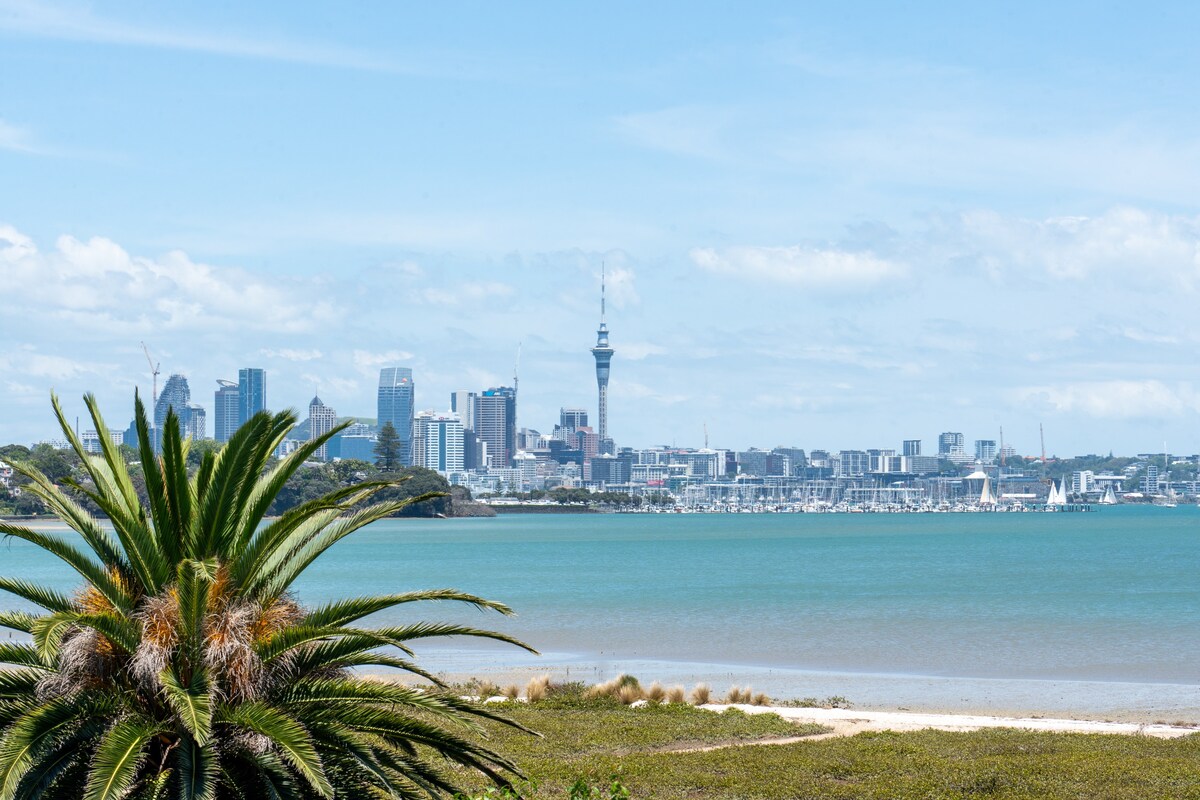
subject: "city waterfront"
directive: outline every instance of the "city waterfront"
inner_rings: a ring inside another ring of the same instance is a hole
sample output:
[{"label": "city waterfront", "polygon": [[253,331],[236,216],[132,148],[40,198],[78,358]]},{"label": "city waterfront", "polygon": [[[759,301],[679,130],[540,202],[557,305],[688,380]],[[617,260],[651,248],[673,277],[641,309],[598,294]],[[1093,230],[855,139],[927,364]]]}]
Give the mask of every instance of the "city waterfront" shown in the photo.
[{"label": "city waterfront", "polygon": [[[1200,719],[1200,643],[1195,634],[1200,608],[1200,508],[1117,507],[1090,514],[857,515],[853,514],[500,516],[489,520],[385,520],[336,547],[313,567],[297,590],[307,603],[351,595],[451,586],[509,603],[519,616],[505,621],[441,606],[408,609],[376,620],[454,619],[515,634],[545,653],[540,659],[506,647],[419,650],[425,667],[452,674],[517,674],[546,669],[588,680],[629,668],[665,681],[750,682],[780,698],[841,693],[856,702],[885,706],[1070,712],[1118,717],[1126,710],[1159,717]],[[9,539],[0,551],[1,573],[70,588],[75,577],[36,549]]]}]

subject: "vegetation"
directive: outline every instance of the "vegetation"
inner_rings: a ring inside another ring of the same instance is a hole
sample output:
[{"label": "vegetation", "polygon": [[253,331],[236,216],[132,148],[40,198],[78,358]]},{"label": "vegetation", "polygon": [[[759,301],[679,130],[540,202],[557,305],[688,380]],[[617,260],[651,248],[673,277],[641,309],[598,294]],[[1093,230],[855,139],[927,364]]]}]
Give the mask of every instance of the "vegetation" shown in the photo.
[{"label": "vegetation", "polygon": [[538,740],[497,730],[497,742],[532,778],[518,797],[535,800],[567,798],[581,779],[605,797],[613,775],[633,799],[678,800],[772,800],[794,798],[962,800],[973,797],[1136,800],[1200,798],[1200,736],[1169,740],[1133,736],[1042,733],[997,729],[974,732],[865,733],[852,737],[746,747],[739,744],[822,733],[820,726],[800,726],[770,714],[717,713],[680,704],[630,708],[606,699],[556,698],[553,693],[540,704],[503,704],[506,715],[545,734]]},{"label": "vegetation", "polygon": [[389,420],[380,428],[374,450],[376,457],[376,465],[382,472],[393,472],[401,465],[401,440],[392,422]]},{"label": "vegetation", "polygon": [[[347,599],[308,609],[290,591],[295,581],[326,549],[369,523],[398,512],[427,496],[381,499],[394,481],[364,480],[301,503],[269,523],[264,518],[286,483],[339,428],[274,463],[271,456],[296,421],[291,414],[257,414],[221,450],[206,452],[189,478],[189,448],[172,413],[162,429],[162,454],[155,453],[145,409],[138,398],[135,415],[148,502],[141,502],[122,452],[111,443],[93,397],[85,399],[105,450],[88,456],[54,399],[55,414],[89,483],[75,481],[75,490],[108,516],[111,532],[40,469],[16,459],[27,489],[78,534],[68,539],[1,522],[0,531],[43,548],[80,574],[84,584],[72,596],[17,578],[0,578],[0,588],[43,610],[1,612],[0,625],[29,637],[0,643],[0,709],[0,799],[204,798],[441,797],[458,791],[463,781],[500,783],[519,773],[512,762],[476,741],[486,722],[495,731],[522,726],[445,690],[410,659],[409,642],[436,636],[486,637],[525,646],[504,635],[457,625],[422,623],[367,628],[360,621],[371,614],[422,600],[447,600],[508,614],[504,605],[450,589]],[[358,678],[352,668],[382,666],[421,676],[434,685],[424,690]]]}]

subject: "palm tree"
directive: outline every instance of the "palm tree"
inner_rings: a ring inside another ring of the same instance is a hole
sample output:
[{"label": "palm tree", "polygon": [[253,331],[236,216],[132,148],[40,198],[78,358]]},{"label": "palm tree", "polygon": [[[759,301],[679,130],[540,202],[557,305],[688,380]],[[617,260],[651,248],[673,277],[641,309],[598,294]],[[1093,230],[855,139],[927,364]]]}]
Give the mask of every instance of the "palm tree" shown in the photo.
[{"label": "palm tree", "polygon": [[[255,415],[216,453],[206,453],[193,477],[187,475],[187,441],[174,414],[168,415],[157,455],[143,404],[135,397],[137,431],[148,500],[144,506],[90,394],[85,401],[102,444],[100,455],[88,455],[53,397],[54,411],[88,478],[62,489],[34,468],[16,465],[31,481],[27,488],[79,535],[66,538],[0,522],[0,532],[37,545],[79,573],[83,586],[71,596],[18,578],[0,578],[0,587],[38,607],[42,613],[0,612],[0,625],[29,635],[32,641],[0,642],[0,706],[0,800],[23,798],[213,798],[439,797],[456,792],[462,776],[480,772],[499,783],[520,774],[511,762],[479,743],[485,718],[520,726],[443,690],[442,684],[412,661],[411,641],[440,636],[487,637],[530,648],[506,635],[453,624],[362,625],[363,617],[398,605],[446,599],[509,615],[504,605],[450,589],[344,599],[313,608],[301,606],[290,590],[297,578],[329,547],[357,530],[425,496],[394,502],[367,502],[393,482],[375,481],[345,487],[269,520],[264,515],[285,482],[334,432],[312,440],[276,463],[271,457],[295,422],[292,412]],[[384,666],[420,676],[436,688],[425,690],[359,677],[353,669]],[[112,529],[96,520],[71,495],[81,493],[103,511]]]}]

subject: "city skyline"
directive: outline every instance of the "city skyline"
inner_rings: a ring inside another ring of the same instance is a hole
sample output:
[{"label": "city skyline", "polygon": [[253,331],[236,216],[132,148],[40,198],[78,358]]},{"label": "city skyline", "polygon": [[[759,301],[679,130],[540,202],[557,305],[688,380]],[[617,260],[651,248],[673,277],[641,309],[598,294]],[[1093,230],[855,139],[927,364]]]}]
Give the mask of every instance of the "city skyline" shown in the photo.
[{"label": "city skyline", "polygon": [[[0,73],[23,76],[0,113],[0,278],[0,440],[22,442],[47,437],[51,387],[77,410],[79,394],[94,390],[111,418],[126,418],[135,385],[150,395],[142,340],[165,372],[186,374],[214,432],[213,384],[247,363],[272,373],[270,396],[302,409],[316,383],[329,406],[368,416],[380,366],[406,366],[421,378],[421,408],[443,409],[449,391],[508,385],[521,346],[520,424],[550,426],[563,406],[596,409],[595,300],[606,265],[608,313],[619,338],[607,425],[624,445],[714,442],[737,448],[778,443],[869,448],[958,429],[1035,452],[1042,423],[1052,452],[1200,451],[1200,329],[1192,323],[1200,291],[1196,73],[1200,59],[1188,35],[1200,22],[1200,8],[1170,3],[1146,10],[1074,3],[1001,7],[851,3],[813,9],[761,2],[741,7],[632,7],[606,15],[548,5],[509,9],[373,8],[357,18],[330,7],[97,7],[0,1]],[[621,60],[600,59],[619,42]]]}]

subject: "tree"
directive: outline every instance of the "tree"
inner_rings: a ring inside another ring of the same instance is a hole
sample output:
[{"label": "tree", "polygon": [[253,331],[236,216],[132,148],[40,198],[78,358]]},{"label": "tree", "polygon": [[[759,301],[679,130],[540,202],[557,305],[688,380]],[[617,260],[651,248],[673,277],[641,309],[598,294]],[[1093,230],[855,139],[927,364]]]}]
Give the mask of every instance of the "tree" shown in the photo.
[{"label": "tree", "polygon": [[[31,481],[26,488],[79,535],[65,538],[2,522],[0,532],[43,548],[80,574],[84,585],[70,595],[17,578],[0,578],[0,588],[44,610],[39,613],[0,612],[0,625],[31,635],[32,642],[0,641],[0,707],[0,798],[27,799],[205,798],[439,797],[456,791],[463,772],[480,772],[497,781],[518,774],[514,764],[470,738],[477,718],[516,724],[440,688],[440,681],[408,659],[407,641],[431,636],[466,635],[526,646],[506,635],[453,624],[361,625],[364,616],[423,600],[449,600],[508,614],[507,606],[450,589],[346,599],[309,608],[291,592],[297,577],[328,548],[371,522],[398,512],[414,500],[378,501],[389,481],[375,480],[335,489],[268,522],[263,517],[286,481],[340,428],[308,442],[272,466],[272,454],[296,422],[291,412],[255,414],[218,453],[206,453],[194,477],[187,477],[188,447],[173,412],[163,425],[161,455],[155,455],[144,405],[135,399],[140,454],[149,501],[141,504],[119,451],[111,444],[93,396],[84,398],[104,449],[99,456],[87,456],[54,397],[54,413],[94,487],[85,491],[112,522],[103,527],[42,472],[22,461],[13,465]],[[352,668],[382,665],[420,676],[435,686],[429,691],[357,678]]]},{"label": "tree", "polygon": [[398,501],[406,500],[411,501],[397,512],[394,516],[411,516],[430,517],[439,515],[450,516],[452,509],[450,494],[451,488],[446,479],[436,471],[420,467],[408,467],[401,470],[395,485],[380,496],[384,499]]},{"label": "tree", "polygon": [[376,464],[382,472],[392,472],[401,466],[401,440],[394,426],[391,421],[387,421],[380,429],[374,451],[377,458]]}]

